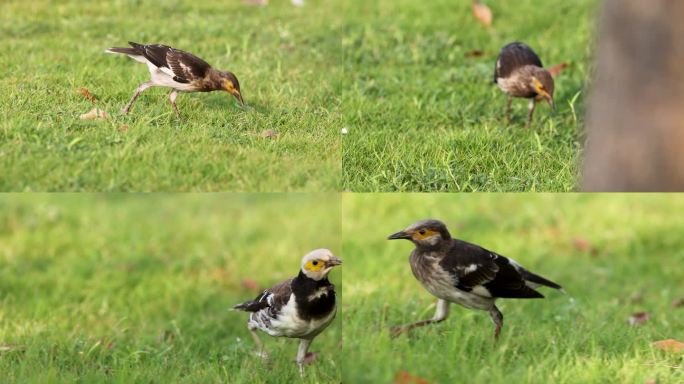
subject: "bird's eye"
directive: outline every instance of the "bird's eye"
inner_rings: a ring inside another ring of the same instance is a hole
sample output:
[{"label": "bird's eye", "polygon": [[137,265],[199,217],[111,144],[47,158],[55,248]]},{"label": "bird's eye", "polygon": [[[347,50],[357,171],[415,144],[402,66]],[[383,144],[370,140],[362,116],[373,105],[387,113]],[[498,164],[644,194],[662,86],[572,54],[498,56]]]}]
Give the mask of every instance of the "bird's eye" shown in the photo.
[{"label": "bird's eye", "polygon": [[311,263],[315,266],[319,265],[318,264],[318,261],[314,261]]},{"label": "bird's eye", "polygon": [[425,235],[426,231],[424,230],[420,230],[419,233],[421,235]]}]

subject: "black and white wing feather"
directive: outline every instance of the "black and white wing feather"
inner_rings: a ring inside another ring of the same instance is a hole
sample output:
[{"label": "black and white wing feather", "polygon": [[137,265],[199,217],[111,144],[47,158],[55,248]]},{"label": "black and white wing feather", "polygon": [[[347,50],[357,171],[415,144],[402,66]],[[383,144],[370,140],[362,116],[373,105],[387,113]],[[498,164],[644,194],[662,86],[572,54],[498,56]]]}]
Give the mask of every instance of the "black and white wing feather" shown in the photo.
[{"label": "black and white wing feather", "polygon": [[134,49],[141,54],[151,63],[161,70],[166,69],[172,75],[174,80],[180,83],[188,83],[203,78],[211,66],[206,62],[200,58],[190,53],[167,46],[159,44],[149,45],[144,45],[132,42],[128,42]]},{"label": "black and white wing feather", "polygon": [[485,249],[477,245],[454,239],[448,254],[440,262],[441,267],[456,277],[456,288],[468,292],[481,292],[484,288],[493,298],[542,298],[544,296],[526,284],[526,276],[529,272],[507,258]]},{"label": "black and white wing feather", "polygon": [[267,315],[270,317],[275,318],[281,310],[287,303],[292,293],[292,279],[289,279],[281,283],[265,290],[253,300],[242,303],[234,306],[233,309],[255,313],[265,310]]},{"label": "black and white wing feather", "polygon": [[497,59],[495,71],[494,80],[496,83],[501,78],[507,78],[517,69],[527,65],[531,65],[543,68],[542,62],[538,55],[528,46],[526,44],[518,42],[514,42],[503,47]]}]

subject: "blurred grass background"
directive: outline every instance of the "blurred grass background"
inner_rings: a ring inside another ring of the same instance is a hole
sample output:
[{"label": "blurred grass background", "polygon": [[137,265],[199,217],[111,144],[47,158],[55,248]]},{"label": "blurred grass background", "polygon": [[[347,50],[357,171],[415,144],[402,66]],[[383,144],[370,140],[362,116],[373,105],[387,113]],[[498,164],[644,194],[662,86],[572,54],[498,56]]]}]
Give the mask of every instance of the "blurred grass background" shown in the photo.
[{"label": "blurred grass background", "polygon": [[[339,2],[309,0],[304,7],[293,7],[289,1],[272,1],[267,7],[251,7],[238,0],[174,0],[159,2],[120,0],[89,2],[74,0],[0,1],[0,109],[3,115],[0,126],[0,191],[303,191],[314,192],[338,190],[341,176],[341,146],[339,117],[341,66]],[[168,89],[154,88],[143,92],[127,117],[119,113],[138,85],[150,79],[147,67],[124,56],[103,53],[110,46],[127,46],[128,40],[143,43],[163,43],[196,54],[216,68],[234,72],[239,79],[247,109],[238,108],[234,98],[225,92],[180,94],[177,101],[183,120],[177,120],[168,101]],[[83,121],[78,118],[94,107],[78,91],[82,86],[88,89],[112,118],[107,121]],[[260,137],[267,129],[279,133],[277,140]]]},{"label": "blurred grass background", "polygon": [[[345,346],[344,381],[352,383],[389,383],[403,371],[434,383],[643,383],[656,378],[658,383],[684,383],[684,356],[655,350],[651,342],[671,338],[684,339],[684,307],[674,308],[671,302],[684,296],[684,195],[658,194],[344,194],[343,199],[343,248],[346,259],[343,311],[343,335]],[[495,344],[493,338],[493,325],[487,313],[471,311],[454,304],[446,322],[414,330],[407,336],[390,339],[388,327],[433,317],[435,300],[413,277],[407,260],[414,245],[407,241],[387,241],[385,237],[423,218],[438,218],[445,221],[454,237],[470,241],[514,259],[531,270],[563,285],[568,295],[549,289],[541,289],[545,300],[502,300],[497,303],[505,317],[501,339]],[[639,311],[650,312],[650,320],[641,326],[632,327],[627,324],[628,317]]]},{"label": "blurred grass background", "polygon": [[[493,12],[493,26],[485,29],[472,14],[471,1],[436,0],[431,1],[403,0],[385,0],[373,1],[351,0],[346,3],[346,14],[342,37],[345,73],[349,74],[349,85],[343,97],[343,122],[350,132],[343,139],[343,188],[354,192],[433,191],[571,191],[577,189],[578,166],[583,146],[585,87],[591,73],[591,60],[598,0],[549,0],[483,1]],[[511,124],[504,119],[506,97],[493,82],[495,62],[501,48],[512,41],[524,41],[534,49],[547,67],[566,62],[571,65],[556,78],[555,98],[558,110],[555,114],[544,104],[538,106],[531,129],[524,129],[527,113],[527,100],[514,100]]]},{"label": "blurred grass background", "polygon": [[[273,359],[269,366],[253,355],[254,345],[246,327],[247,313],[228,311],[230,306],[256,297],[260,290],[297,274],[302,255],[321,246],[340,254],[339,198],[333,194],[228,194],[172,195],[7,194],[0,196],[0,376],[2,383],[53,382],[170,382],[289,383],[300,380],[294,360],[298,341],[262,336]],[[340,355],[334,352],[341,342],[341,323],[337,320],[312,343],[312,350],[321,353],[316,363],[307,367],[305,382],[340,382]],[[341,271],[330,274],[341,292]]]}]

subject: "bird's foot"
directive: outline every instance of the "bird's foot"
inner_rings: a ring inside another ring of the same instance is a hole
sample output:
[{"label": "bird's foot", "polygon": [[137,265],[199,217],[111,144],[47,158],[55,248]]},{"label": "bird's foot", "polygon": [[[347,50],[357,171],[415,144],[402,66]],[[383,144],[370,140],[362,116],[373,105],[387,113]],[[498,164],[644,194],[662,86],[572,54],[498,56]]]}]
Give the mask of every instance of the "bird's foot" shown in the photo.
[{"label": "bird's foot", "polygon": [[407,333],[411,328],[411,327],[404,325],[400,325],[402,326],[395,326],[391,328],[390,329],[390,336],[394,338],[404,333]]},{"label": "bird's foot", "polygon": [[302,361],[302,364],[307,364],[311,363],[315,361],[318,355],[318,353],[314,352],[307,352]]},{"label": "bird's foot", "polygon": [[129,108],[127,107],[123,107],[125,108],[122,108],[121,112],[123,115],[127,115],[129,112]]},{"label": "bird's foot", "polygon": [[271,358],[270,357],[268,353],[264,351],[256,351],[255,350],[254,355],[261,358],[262,360],[267,361]]}]

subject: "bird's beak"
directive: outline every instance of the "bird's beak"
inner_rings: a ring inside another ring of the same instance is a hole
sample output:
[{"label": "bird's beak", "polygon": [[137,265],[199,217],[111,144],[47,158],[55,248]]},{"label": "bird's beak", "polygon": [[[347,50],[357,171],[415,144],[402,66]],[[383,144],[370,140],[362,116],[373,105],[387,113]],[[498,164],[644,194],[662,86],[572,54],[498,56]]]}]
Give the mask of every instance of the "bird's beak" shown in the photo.
[{"label": "bird's beak", "polygon": [[547,96],[547,101],[549,104],[553,112],[556,112],[556,106],[554,101],[552,97],[550,95],[548,98]]},{"label": "bird's beak", "polygon": [[410,235],[404,231],[400,231],[398,232],[388,236],[387,238],[388,240],[403,239],[410,239],[412,238],[411,235]]},{"label": "bird's beak", "polygon": [[332,255],[328,261],[326,261],[326,267],[332,267],[337,266],[342,264],[342,260]]},{"label": "bird's beak", "polygon": [[239,102],[241,106],[244,106],[244,102],[242,97],[239,91],[235,90],[236,91],[230,93],[239,101]]}]

